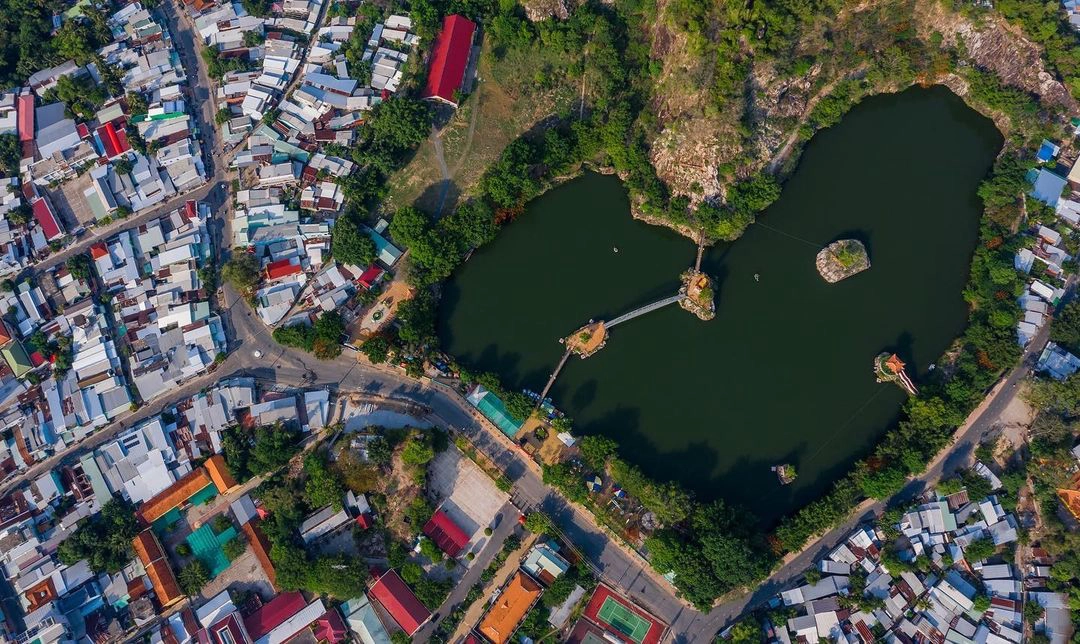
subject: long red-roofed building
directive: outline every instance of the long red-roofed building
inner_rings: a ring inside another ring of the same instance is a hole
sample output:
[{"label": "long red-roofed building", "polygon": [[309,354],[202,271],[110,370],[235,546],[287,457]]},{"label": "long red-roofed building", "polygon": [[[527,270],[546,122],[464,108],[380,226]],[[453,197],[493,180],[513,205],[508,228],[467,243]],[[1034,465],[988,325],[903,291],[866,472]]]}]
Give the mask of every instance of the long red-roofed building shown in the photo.
[{"label": "long red-roofed building", "polygon": [[389,570],[373,585],[369,593],[370,597],[375,599],[390,615],[401,629],[411,637],[430,617],[430,612],[417,598],[395,571]]},{"label": "long red-roofed building", "polygon": [[274,280],[283,278],[298,274],[302,272],[302,267],[298,261],[294,263],[293,258],[275,261],[268,264],[265,269],[265,276],[267,280]]},{"label": "long red-roofed building", "polygon": [[34,94],[28,94],[19,95],[17,105],[18,130],[20,142],[24,142],[33,141],[35,136],[35,103]]},{"label": "long red-roofed building", "polygon": [[469,536],[458,526],[452,520],[446,513],[438,508],[423,528],[423,533],[437,544],[441,550],[451,557],[455,558],[459,556],[469,542]]},{"label": "long red-roofed building", "polygon": [[461,88],[464,80],[476,27],[475,23],[460,15],[453,14],[445,17],[434,45],[423,98],[441,101],[456,107],[455,93]]},{"label": "long red-roofed building", "polygon": [[35,219],[41,227],[47,241],[51,241],[63,237],[65,233],[50,204],[46,198],[39,198],[32,203],[32,212]]},{"label": "long red-roofed building", "polygon": [[302,610],[308,605],[301,592],[286,592],[278,595],[245,618],[244,623],[252,642],[261,638]]}]

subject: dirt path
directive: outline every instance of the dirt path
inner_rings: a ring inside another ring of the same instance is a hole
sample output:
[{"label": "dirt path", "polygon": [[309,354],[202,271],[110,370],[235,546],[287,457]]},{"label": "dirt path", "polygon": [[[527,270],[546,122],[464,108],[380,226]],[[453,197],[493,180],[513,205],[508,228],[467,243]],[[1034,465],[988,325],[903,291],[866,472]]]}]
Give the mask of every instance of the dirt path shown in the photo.
[{"label": "dirt path", "polygon": [[787,158],[798,139],[800,128],[808,119],[817,103],[823,98],[831,93],[835,87],[841,80],[845,80],[859,73],[865,68],[865,63],[848,74],[837,78],[828,83],[812,97],[808,101],[802,115],[783,145],[773,157],[768,166],[769,173],[775,173],[779,167]]},{"label": "dirt path", "polygon": [[462,152],[455,162],[453,170],[451,172],[451,177],[456,177],[469,153],[472,145],[478,114],[481,108],[483,87],[482,86],[477,89],[475,103],[472,107],[469,124]]}]

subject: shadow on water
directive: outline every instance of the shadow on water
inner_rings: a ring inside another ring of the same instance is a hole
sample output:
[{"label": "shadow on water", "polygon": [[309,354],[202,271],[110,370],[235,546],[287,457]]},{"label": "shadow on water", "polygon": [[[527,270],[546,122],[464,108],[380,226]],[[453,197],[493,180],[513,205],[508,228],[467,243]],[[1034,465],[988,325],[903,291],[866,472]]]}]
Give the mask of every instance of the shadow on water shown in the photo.
[{"label": "shadow on water", "polygon": [[[896,351],[917,379],[938,377],[921,373],[946,350],[967,321],[962,295],[977,237],[979,209],[974,194],[1002,143],[991,122],[968,109],[949,92],[917,89],[861,103],[840,124],[813,138],[780,198],[738,242],[718,244],[704,252],[702,267],[716,282],[717,318],[704,323],[673,305],[616,328],[606,348],[592,358],[570,361],[552,390],[552,398],[575,422],[575,434],[604,434],[618,441],[622,455],[654,479],[676,479],[706,500],[722,496],[747,507],[768,522],[824,492],[898,419],[905,397],[897,386],[873,382],[872,358],[883,350]],[[627,194],[615,178],[588,174],[540,197],[492,244],[476,252],[446,286],[440,308],[439,333],[445,349],[472,369],[498,372],[506,388],[542,388],[562,353],[552,339],[568,334],[589,319],[609,319],[676,292],[678,275],[694,263],[694,246],[666,229],[630,220]],[[871,253],[872,269],[839,285],[826,284],[814,269],[814,254],[829,240],[857,238]],[[792,486],[781,486],[769,467],[782,463],[794,464],[799,474]],[[879,152],[881,163],[865,162],[868,145]]]}]

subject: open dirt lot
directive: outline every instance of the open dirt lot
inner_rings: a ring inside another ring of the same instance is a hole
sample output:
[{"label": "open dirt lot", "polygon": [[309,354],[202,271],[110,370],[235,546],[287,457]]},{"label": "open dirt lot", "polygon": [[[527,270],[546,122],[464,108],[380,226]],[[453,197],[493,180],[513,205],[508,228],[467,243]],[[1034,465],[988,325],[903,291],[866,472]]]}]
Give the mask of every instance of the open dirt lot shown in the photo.
[{"label": "open dirt lot", "polygon": [[[429,487],[440,500],[443,511],[470,536],[471,550],[482,548],[485,537],[483,533],[484,528],[493,526],[501,509],[508,499],[508,495],[498,489],[493,481],[477,466],[457,449],[452,447],[435,456],[429,468]],[[501,520],[512,520],[512,517],[501,517]]]}]

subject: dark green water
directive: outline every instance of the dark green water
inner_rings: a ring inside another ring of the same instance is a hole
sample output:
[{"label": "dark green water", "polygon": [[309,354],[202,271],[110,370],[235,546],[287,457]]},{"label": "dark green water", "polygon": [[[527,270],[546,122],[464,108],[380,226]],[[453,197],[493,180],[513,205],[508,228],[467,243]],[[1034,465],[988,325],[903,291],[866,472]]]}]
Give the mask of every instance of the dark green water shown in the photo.
[{"label": "dark green water", "polygon": [[[942,87],[873,98],[856,107],[840,124],[814,137],[781,197],[739,241],[709,249],[702,267],[718,280],[717,318],[705,323],[674,305],[613,328],[607,347],[587,360],[571,359],[550,395],[575,420],[578,434],[602,433],[617,439],[625,456],[656,478],[679,480],[705,498],[723,497],[746,505],[766,520],[773,519],[820,494],[894,422],[905,395],[895,386],[874,383],[871,360],[882,350],[898,351],[913,374],[923,375],[965,326],[966,308],[961,296],[977,234],[980,204],[974,192],[1003,142],[994,126]],[[446,349],[474,368],[498,372],[507,385],[540,389],[562,353],[558,340],[591,318],[607,319],[677,291],[679,273],[694,262],[694,244],[667,230],[631,220],[626,193],[616,178],[589,174],[539,198],[493,244],[475,254],[448,285],[441,308],[440,333]],[[872,269],[832,286],[822,280],[813,266],[817,250],[831,241],[854,236],[868,245]],[[768,467],[781,461],[795,464],[800,476],[792,486],[781,487]]]}]

